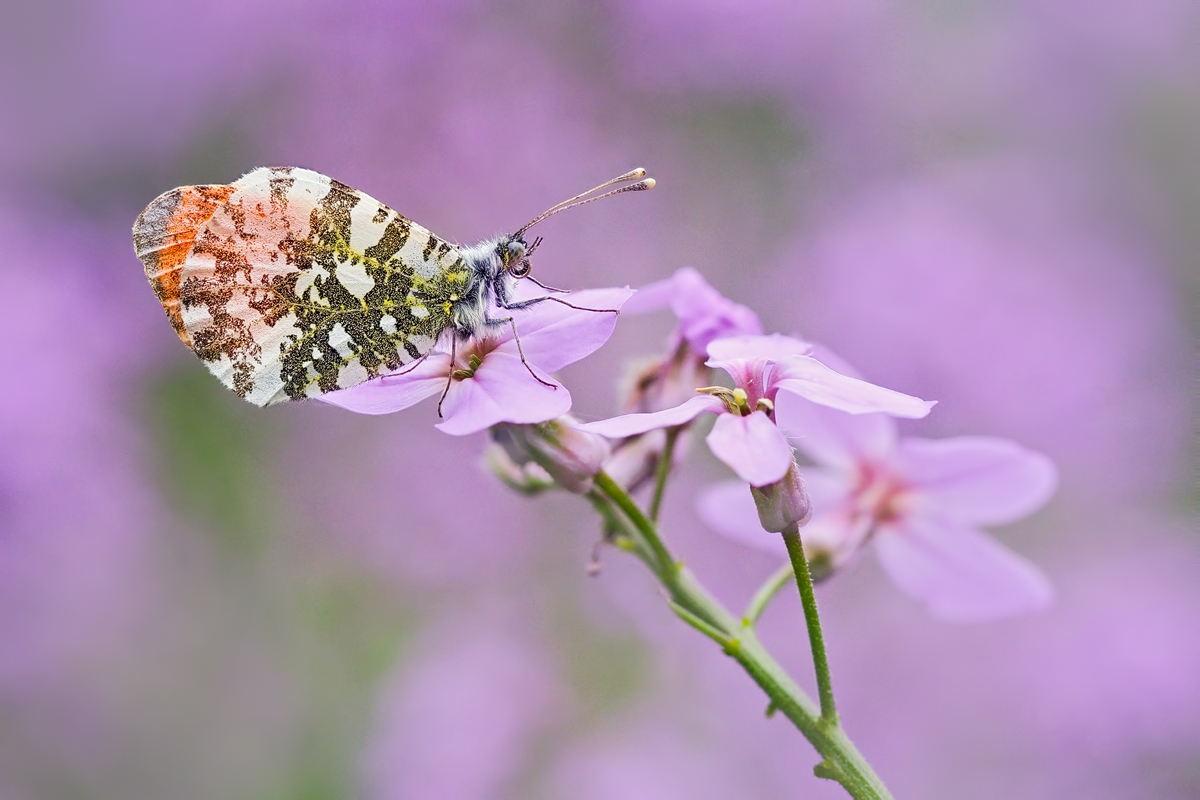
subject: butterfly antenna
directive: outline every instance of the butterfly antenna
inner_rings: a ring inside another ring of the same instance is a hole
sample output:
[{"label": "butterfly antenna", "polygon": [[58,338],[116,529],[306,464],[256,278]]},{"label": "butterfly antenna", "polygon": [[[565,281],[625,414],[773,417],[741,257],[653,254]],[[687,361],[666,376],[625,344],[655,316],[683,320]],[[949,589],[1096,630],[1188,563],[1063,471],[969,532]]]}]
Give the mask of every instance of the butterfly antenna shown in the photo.
[{"label": "butterfly antenna", "polygon": [[[622,175],[605,182],[587,191],[553,206],[516,231],[512,236],[520,237],[530,228],[553,215],[570,208],[574,208],[594,201],[625,192],[636,191],[644,191],[653,188],[656,182],[653,178],[644,178],[646,171],[642,168],[637,168]],[[593,197],[587,197],[595,192],[615,184],[634,180],[639,182]]]}]

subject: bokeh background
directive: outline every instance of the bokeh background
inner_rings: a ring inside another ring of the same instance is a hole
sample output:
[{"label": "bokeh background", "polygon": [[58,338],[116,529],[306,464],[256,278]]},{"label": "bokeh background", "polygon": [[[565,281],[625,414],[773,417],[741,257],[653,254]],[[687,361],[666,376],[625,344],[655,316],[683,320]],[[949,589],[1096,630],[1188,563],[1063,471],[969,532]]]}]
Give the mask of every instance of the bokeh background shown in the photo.
[{"label": "bokeh background", "polygon": [[[0,798],[380,798],[639,800],[842,797],[840,788],[811,777],[814,753],[727,658],[672,617],[638,564],[608,552],[599,578],[584,573],[598,530],[576,498],[511,496],[480,465],[485,438],[438,434],[431,402],[393,417],[363,418],[315,403],[258,411],[223,390],[174,337],[130,247],[130,223],[151,197],[178,184],[228,182],[257,165],[306,165],[366,191],[450,240],[469,242],[519,225],[550,204],[638,164],[660,180],[656,192],[608,201],[546,223],[536,272],[559,286],[641,285],[690,264],[775,329],[826,343],[877,382],[942,402],[912,435],[1005,435],[1054,456],[1063,486],[1046,510],[996,535],[1052,575],[1060,601],[1045,614],[972,628],[937,623],[890,585],[869,558],[821,589],[835,683],[847,728],[899,798],[1200,798],[1200,556],[1195,523],[1193,353],[1200,258],[1200,8],[1191,0],[684,0],[373,2],[7,0],[0,12]],[[691,508],[696,489],[726,475],[701,446],[671,488],[666,537],[723,600],[739,608],[776,563],[705,531]],[[611,345],[563,374],[585,418],[610,414],[623,362],[661,348],[670,319],[624,318]],[[811,683],[798,602],[787,596],[769,611],[763,636],[804,684]]]}]

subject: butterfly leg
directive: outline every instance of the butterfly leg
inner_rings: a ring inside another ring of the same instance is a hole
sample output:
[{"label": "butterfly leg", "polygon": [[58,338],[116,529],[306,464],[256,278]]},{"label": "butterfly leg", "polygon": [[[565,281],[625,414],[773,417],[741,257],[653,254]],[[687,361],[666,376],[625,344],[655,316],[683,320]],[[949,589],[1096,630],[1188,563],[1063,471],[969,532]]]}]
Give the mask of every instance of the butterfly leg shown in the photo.
[{"label": "butterfly leg", "polygon": [[[599,309],[577,306],[560,298],[549,296],[545,296],[508,304],[501,304],[501,307],[507,310],[517,310],[527,308],[538,303],[549,301],[563,305],[576,310],[596,312],[599,313],[611,313],[620,314],[620,309]],[[502,322],[506,320],[496,320],[496,322]],[[562,290],[556,290],[550,289],[553,291],[564,291]],[[493,322],[493,320],[488,320],[488,322]]]},{"label": "butterfly leg", "polygon": [[388,378],[401,376],[410,372],[414,369],[430,355],[431,355],[433,351],[429,351],[401,369],[394,372],[385,374],[380,376],[381,380],[385,380]]},{"label": "butterfly leg", "polygon": [[600,313],[611,313],[620,314],[620,309],[600,309],[588,308],[577,306],[559,298],[551,297],[539,298],[542,299],[558,303],[576,310],[589,311]]},{"label": "butterfly leg", "polygon": [[532,276],[527,275],[524,279],[532,282],[536,285],[548,291],[559,293],[570,293],[571,290],[569,290],[553,287],[543,283]]},{"label": "butterfly leg", "polygon": [[439,399],[437,407],[438,418],[443,418],[441,408],[445,399],[453,382],[456,361],[457,339],[457,335],[451,335],[451,347],[450,368],[447,375],[447,381]]},{"label": "butterfly leg", "polygon": [[[558,389],[556,384],[545,381],[536,374],[527,360],[524,354],[514,317],[506,317],[508,318],[494,319],[488,318],[484,321],[490,326],[497,326],[508,323],[511,327],[520,358],[523,364],[532,377],[540,383],[553,389]],[[532,303],[529,300],[522,303],[504,307],[507,308],[522,308]],[[544,298],[538,298],[535,302]]]}]

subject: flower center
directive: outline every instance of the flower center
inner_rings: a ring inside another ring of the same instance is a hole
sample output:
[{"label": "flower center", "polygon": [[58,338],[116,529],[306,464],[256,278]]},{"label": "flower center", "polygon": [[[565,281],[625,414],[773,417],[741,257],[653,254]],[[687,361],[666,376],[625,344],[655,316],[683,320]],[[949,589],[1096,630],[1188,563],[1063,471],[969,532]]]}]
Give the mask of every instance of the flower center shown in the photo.
[{"label": "flower center", "polygon": [[894,521],[902,517],[907,511],[909,493],[908,488],[904,483],[879,465],[865,463],[860,466],[858,483],[853,493],[856,509],[861,513],[873,517],[876,523],[885,523]]},{"label": "flower center", "polygon": [[451,378],[454,380],[463,380],[472,378],[482,362],[481,357],[475,353],[470,353],[467,359],[467,363],[465,368],[456,369],[451,372]]},{"label": "flower center", "polygon": [[729,412],[743,416],[748,416],[756,411],[763,411],[769,416],[773,415],[774,408],[773,404],[769,399],[762,397],[757,398],[752,406],[747,392],[740,387],[731,390],[725,387],[713,386],[696,389],[697,392],[707,394],[721,399]]}]

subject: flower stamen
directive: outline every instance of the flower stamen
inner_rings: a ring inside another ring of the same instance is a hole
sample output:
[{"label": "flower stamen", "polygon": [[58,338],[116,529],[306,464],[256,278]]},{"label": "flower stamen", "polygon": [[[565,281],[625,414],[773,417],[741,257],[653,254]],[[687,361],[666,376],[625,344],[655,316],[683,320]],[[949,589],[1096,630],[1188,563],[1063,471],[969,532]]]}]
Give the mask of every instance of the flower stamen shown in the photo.
[{"label": "flower stamen", "polygon": [[476,354],[472,352],[467,359],[467,367],[464,369],[456,369],[451,372],[451,378],[454,380],[463,380],[472,378],[482,363],[482,359]]},{"label": "flower stamen", "polygon": [[[725,387],[715,386],[698,388],[696,392],[710,395],[718,398],[725,404],[726,408],[730,413],[741,414],[742,403],[744,404],[746,396],[743,390],[739,389],[731,390]],[[739,403],[738,396],[738,392],[741,392],[741,403]]]}]

